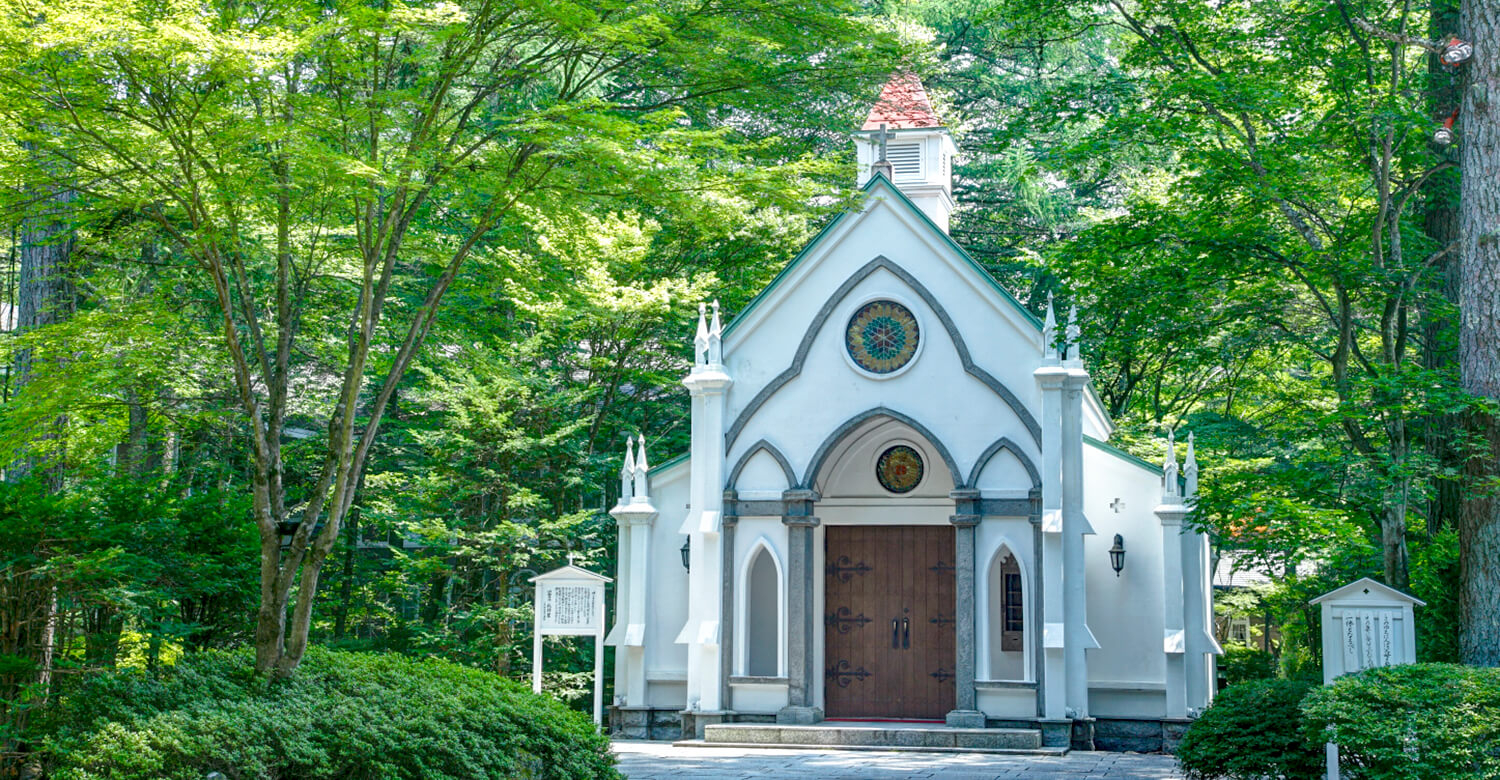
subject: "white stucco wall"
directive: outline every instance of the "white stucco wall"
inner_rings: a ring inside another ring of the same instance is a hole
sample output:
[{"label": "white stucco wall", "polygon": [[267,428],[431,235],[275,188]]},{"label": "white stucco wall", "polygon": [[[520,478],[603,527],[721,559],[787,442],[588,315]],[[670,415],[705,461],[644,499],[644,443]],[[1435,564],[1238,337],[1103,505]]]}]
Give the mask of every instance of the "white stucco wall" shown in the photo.
[{"label": "white stucco wall", "polygon": [[[1040,446],[1025,418],[1042,423],[1041,397],[1033,373],[1042,362],[1041,330],[926,222],[878,183],[862,210],[835,224],[725,335],[724,360],[733,383],[727,395],[725,419],[733,437],[726,453],[725,473],[741,502],[780,500],[784,491],[810,483],[822,494],[813,509],[823,525],[813,530],[814,615],[822,616],[823,528],[843,524],[949,524],[955,505],[949,494],[957,486],[977,487],[985,499],[1026,499],[1034,481],[1022,458],[1042,469]],[[1086,443],[1084,453],[1084,512],[1097,533],[1086,540],[1088,623],[1101,648],[1088,651],[1091,715],[1159,718],[1164,712],[1162,530],[1153,510],[1160,498],[1160,471]],[[1037,649],[1036,530],[1027,516],[986,517],[975,530],[976,671],[979,706],[994,717],[1024,718],[1036,715]],[[661,513],[653,526],[645,658],[649,705],[680,708],[686,699],[687,646],[675,643],[687,617],[688,580],[679,551],[689,495],[690,466],[686,459],[657,470],[651,477],[651,499]],[[922,347],[908,369],[886,378],[873,378],[853,365],[844,349],[844,333],[853,311],[874,298],[890,298],[905,304],[918,319]],[[764,546],[777,560],[782,614],[787,598],[788,533],[779,516],[740,517],[730,557],[734,583],[728,643],[731,678],[745,674],[744,589],[748,556]],[[1003,544],[1018,557],[1025,585],[1026,631],[1020,663],[993,657],[991,623],[1000,617],[988,586],[991,566]],[[898,442],[921,451],[927,474],[919,488],[896,497],[877,485],[873,465],[880,452]],[[769,714],[787,704],[782,680],[730,680],[730,709]],[[1095,396],[1084,401],[1083,432],[1106,439],[1112,426]],[[1106,554],[1116,533],[1125,537],[1126,567],[1117,579]],[[1016,406],[964,367],[959,342],[965,346],[973,367],[1001,384]],[[759,398],[766,386],[793,366],[806,338],[800,371],[773,393]],[[1003,438],[1015,451],[999,451],[969,485],[983,453]],[[822,620],[812,634],[814,663],[823,664]],[[778,636],[778,676],[786,675],[786,628]],[[846,424],[876,408],[893,412],[853,426]],[[845,285],[881,257],[896,267],[880,267]],[[789,479],[779,459],[761,446],[773,447],[792,471]],[[822,310],[828,314],[816,331],[808,331]],[[822,685],[817,684],[813,704],[822,706]],[[810,473],[821,452],[819,473]]]},{"label": "white stucco wall", "polygon": [[685,699],[687,654],[685,645],[676,644],[674,640],[686,621],[688,576],[681,564],[680,547],[685,539],[678,531],[686,515],[689,489],[689,461],[685,458],[652,474],[650,482],[651,499],[660,512],[651,529],[650,580],[646,601],[649,618],[646,634],[645,654],[648,706],[682,706]]},{"label": "white stucco wall", "polygon": [[[1086,442],[1084,447],[1085,479],[1084,511],[1096,533],[1085,539],[1089,625],[1101,648],[1088,652],[1091,715],[1100,716],[1160,717],[1165,714],[1165,657],[1161,646],[1164,627],[1161,525],[1153,510],[1161,498],[1161,472]],[[1118,578],[1111,568],[1108,552],[1115,534],[1122,535],[1126,552],[1125,565]],[[1110,505],[1119,498],[1125,505],[1118,513]]]}]

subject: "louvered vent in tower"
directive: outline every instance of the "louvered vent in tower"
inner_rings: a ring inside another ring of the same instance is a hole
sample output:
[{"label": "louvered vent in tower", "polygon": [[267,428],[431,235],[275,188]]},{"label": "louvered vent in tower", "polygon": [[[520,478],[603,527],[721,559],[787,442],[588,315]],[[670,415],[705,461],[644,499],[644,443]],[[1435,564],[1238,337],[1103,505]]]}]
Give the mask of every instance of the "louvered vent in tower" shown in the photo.
[{"label": "louvered vent in tower", "polygon": [[888,146],[887,158],[892,166],[895,177],[900,178],[921,178],[921,144],[915,143],[906,144],[892,144]]}]

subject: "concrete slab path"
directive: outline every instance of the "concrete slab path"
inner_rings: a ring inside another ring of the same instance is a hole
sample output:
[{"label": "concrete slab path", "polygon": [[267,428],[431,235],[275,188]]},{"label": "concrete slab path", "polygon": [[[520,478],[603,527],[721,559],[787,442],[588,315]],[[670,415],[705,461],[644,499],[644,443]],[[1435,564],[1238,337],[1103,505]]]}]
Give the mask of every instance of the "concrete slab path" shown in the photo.
[{"label": "concrete slab path", "polygon": [[1079,778],[1110,780],[1181,780],[1182,776],[1172,756],[1101,752],[1075,752],[1059,757],[869,751],[805,750],[698,747],[677,747],[668,742],[616,741],[614,747],[623,773],[631,780],[698,778],[704,780],[811,778],[834,780],[896,780],[900,778],[937,778],[941,780],[995,780],[999,779],[1056,780]]}]

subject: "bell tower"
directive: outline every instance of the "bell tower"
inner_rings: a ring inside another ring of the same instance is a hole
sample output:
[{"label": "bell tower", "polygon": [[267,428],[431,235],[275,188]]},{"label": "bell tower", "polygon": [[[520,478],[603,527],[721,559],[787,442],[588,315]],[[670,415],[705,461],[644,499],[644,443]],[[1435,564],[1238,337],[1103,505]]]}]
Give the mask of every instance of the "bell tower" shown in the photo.
[{"label": "bell tower", "polygon": [[858,185],[863,186],[876,172],[885,175],[939,227],[946,233],[949,228],[949,217],[954,207],[951,179],[951,171],[957,149],[948,130],[936,115],[923,86],[916,74],[895,74],[886,84],[855,139],[859,169]]}]

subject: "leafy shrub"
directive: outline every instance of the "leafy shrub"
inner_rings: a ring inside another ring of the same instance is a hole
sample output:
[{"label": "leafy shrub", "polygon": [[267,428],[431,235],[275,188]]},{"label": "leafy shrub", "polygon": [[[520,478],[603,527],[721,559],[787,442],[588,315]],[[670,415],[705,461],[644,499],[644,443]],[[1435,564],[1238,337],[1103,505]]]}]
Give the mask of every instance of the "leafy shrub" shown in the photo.
[{"label": "leafy shrub", "polygon": [[1218,660],[1218,666],[1230,686],[1252,680],[1268,679],[1275,676],[1276,661],[1273,655],[1263,650],[1236,644],[1229,644],[1224,647],[1224,655]]},{"label": "leafy shrub", "polygon": [[1445,664],[1417,664],[1374,669],[1343,677],[1311,694],[1303,705],[1308,740],[1338,742],[1344,777],[1372,780],[1459,780],[1500,778],[1500,670]]},{"label": "leafy shrub", "polygon": [[496,675],[440,661],[312,648],[291,680],[267,682],[252,675],[253,656],[247,651],[193,653],[157,678],[134,670],[98,676],[62,703],[43,753],[57,780],[200,780],[214,770],[232,780],[325,779],[618,778],[608,743],[584,716]]},{"label": "leafy shrub", "polygon": [[1309,743],[1305,738],[1299,704],[1313,686],[1309,682],[1272,679],[1246,682],[1226,688],[1203,714],[1190,725],[1175,753],[1190,780],[1260,780],[1264,778],[1283,778],[1297,780],[1320,778],[1323,772],[1323,742]]}]

